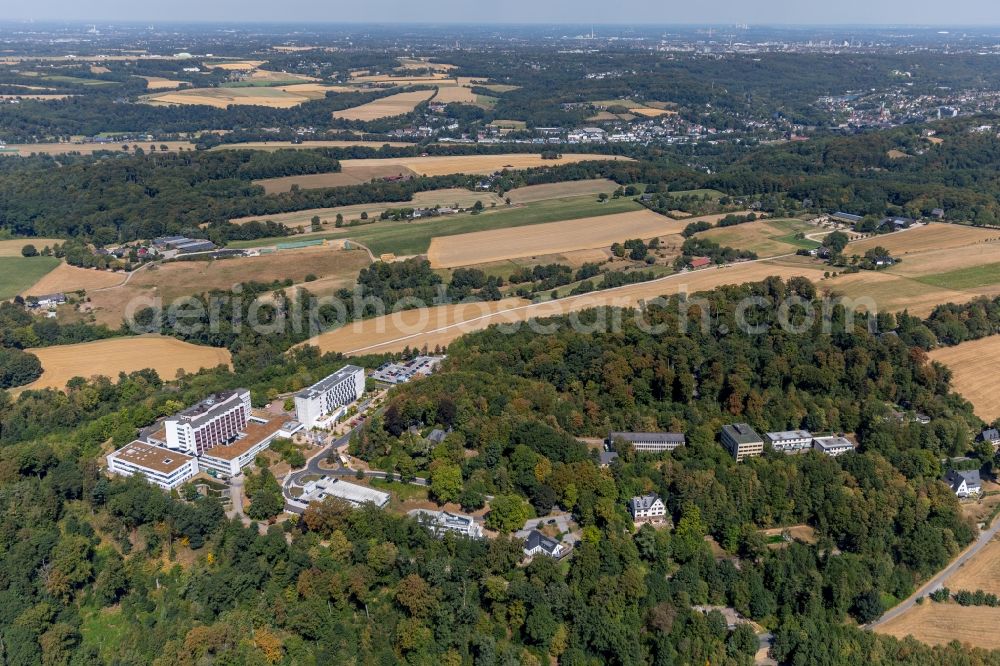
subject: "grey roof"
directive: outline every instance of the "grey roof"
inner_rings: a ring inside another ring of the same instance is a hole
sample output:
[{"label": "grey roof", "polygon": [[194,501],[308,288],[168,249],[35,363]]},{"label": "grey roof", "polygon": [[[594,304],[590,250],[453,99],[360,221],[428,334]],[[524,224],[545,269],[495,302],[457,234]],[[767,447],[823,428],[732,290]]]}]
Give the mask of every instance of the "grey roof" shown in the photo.
[{"label": "grey roof", "polygon": [[434,428],[427,437],[428,440],[434,443],[441,443],[446,437],[447,433],[443,430],[436,428]]},{"label": "grey roof", "polygon": [[616,451],[601,451],[599,455],[599,460],[601,465],[610,465],[614,460],[618,459],[619,455]]},{"label": "grey roof", "polygon": [[559,542],[543,534],[537,530],[532,530],[527,537],[525,545],[525,550],[531,550],[540,546],[542,550],[551,556],[553,555],[560,544]]},{"label": "grey roof", "polygon": [[839,211],[832,213],[832,216],[856,222],[861,220],[864,218],[860,215],[852,214],[844,212]]},{"label": "grey roof", "polygon": [[802,439],[811,439],[812,435],[809,431],[803,430],[791,430],[787,431],[778,431],[765,433],[768,439],[773,442],[781,442],[789,440]]},{"label": "grey roof", "polygon": [[723,426],[722,430],[729,435],[730,438],[739,444],[762,443],[762,439],[752,427],[744,423],[728,424]]},{"label": "grey roof", "polygon": [[981,486],[981,478],[978,470],[956,470],[952,469],[947,473],[945,478],[954,491],[958,488],[963,480],[970,486],[977,487]]},{"label": "grey roof", "polygon": [[984,429],[981,435],[982,441],[994,441],[1000,439],[1000,430],[995,428]]},{"label": "grey roof", "polygon": [[300,391],[295,395],[298,397],[311,398],[322,393],[343,381],[358,371],[364,371],[361,367],[353,365],[346,365],[337,371],[317,382],[311,386]]},{"label": "grey roof", "polygon": [[608,436],[608,441],[612,442],[616,439],[621,439],[628,442],[655,442],[685,444],[685,435],[681,433],[657,432],[610,432]]},{"label": "grey roof", "polygon": [[633,513],[649,510],[656,500],[660,499],[658,495],[654,493],[651,493],[646,495],[633,497],[630,501],[630,506]]},{"label": "grey roof", "polygon": [[854,448],[854,444],[849,440],[841,436],[827,436],[825,437],[817,437],[813,439],[814,444],[823,450],[845,447],[849,447]]}]

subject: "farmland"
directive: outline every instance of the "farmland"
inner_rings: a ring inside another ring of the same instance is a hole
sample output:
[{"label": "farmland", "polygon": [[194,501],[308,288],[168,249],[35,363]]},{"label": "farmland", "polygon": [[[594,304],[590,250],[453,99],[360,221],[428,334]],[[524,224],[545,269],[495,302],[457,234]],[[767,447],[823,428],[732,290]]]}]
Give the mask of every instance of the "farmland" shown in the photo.
[{"label": "farmland", "polygon": [[127,278],[124,274],[94,269],[87,269],[70,265],[65,263],[60,263],[54,269],[23,290],[23,295],[39,295],[60,292],[87,291],[111,287],[119,284]]},{"label": "farmland", "polygon": [[508,228],[439,237],[433,240],[427,256],[434,268],[447,268],[523,257],[604,247],[631,238],[649,238],[679,233],[683,228],[683,224],[647,210],[533,225],[528,229]]},{"label": "farmland", "polygon": [[954,374],[952,382],[954,390],[973,403],[977,415],[988,422],[1000,417],[1000,394],[996,387],[996,378],[1000,372],[1000,335],[994,335],[979,340],[964,342],[956,346],[936,349],[929,354],[931,360],[939,362],[950,368]]},{"label": "farmland", "polygon": [[[348,238],[368,246],[374,254],[392,253],[398,256],[406,256],[426,253],[434,237],[462,234],[493,229],[501,229],[599,216],[640,210],[639,205],[628,199],[612,200],[599,205],[593,197],[587,196],[538,202],[521,207],[489,209],[478,215],[466,214],[438,217],[412,222],[380,222],[316,235],[315,238]],[[257,241],[231,243],[230,247],[249,247],[273,244],[275,239],[264,239]]]},{"label": "farmland", "polygon": [[1000,231],[995,230],[940,223],[932,223],[923,226],[892,234],[871,237],[851,243],[851,253],[863,254],[867,250],[877,246],[885,247],[892,255],[905,257],[908,253],[968,246],[977,243],[1000,238]]},{"label": "farmland", "polygon": [[369,121],[406,114],[412,111],[420,103],[429,99],[433,96],[435,91],[411,91],[398,93],[355,107],[334,112],[332,117],[339,119],[362,121]]},{"label": "farmland", "polygon": [[200,369],[230,364],[230,353],[224,349],[195,345],[172,338],[156,336],[115,338],[86,343],[39,348],[28,350],[40,359],[44,370],[40,379],[18,390],[46,388],[63,388],[68,380],[76,376],[85,377],[100,375],[116,378],[120,372],[132,372],[147,368],[155,369],[164,379],[173,379],[179,369],[193,373]]},{"label": "farmland", "polygon": [[[816,228],[798,220],[763,220],[720,228],[716,228],[696,234],[698,238],[705,238],[726,246],[752,251],[763,257],[793,253],[801,247],[817,247],[819,243],[794,238],[796,233],[803,233],[816,230]],[[690,223],[694,218],[684,219],[684,223]]]},{"label": "farmland", "polygon": [[910,635],[926,643],[937,645],[942,645],[955,641],[988,649],[1000,649],[1000,633],[994,629],[1000,622],[1000,608],[976,606],[962,606],[953,603],[943,604],[928,601],[911,609],[879,627],[878,632],[901,638]]},{"label": "farmland", "polygon": [[256,150],[270,152],[281,150],[293,149],[340,148],[345,148],[361,146],[370,147],[377,150],[386,145],[393,147],[406,147],[414,144],[402,142],[387,142],[358,140],[354,141],[344,140],[310,140],[297,143],[289,141],[263,141],[223,144],[212,148],[209,150]]},{"label": "farmland", "polygon": [[409,201],[362,204],[332,208],[312,209],[266,216],[253,216],[229,220],[237,224],[244,224],[248,222],[269,220],[292,227],[308,226],[314,216],[320,217],[322,222],[332,224],[338,214],[342,215],[345,221],[359,219],[361,214],[366,213],[371,217],[375,217],[385,210],[402,206],[419,207],[454,206],[465,208],[473,206],[477,200],[487,207],[495,204],[500,205],[504,202],[493,192],[475,192],[470,190],[455,188],[433,190],[416,193]]},{"label": "farmland", "polygon": [[596,154],[565,154],[557,159],[543,159],[540,154],[532,153],[510,154],[352,159],[341,160],[341,172],[322,174],[314,174],[257,180],[255,184],[262,185],[269,194],[289,191],[294,183],[302,189],[342,186],[369,182],[371,178],[383,178],[416,174],[428,176],[448,175],[460,173],[473,174],[488,174],[504,169],[523,169],[559,165],[591,160],[629,159]]},{"label": "farmland", "polygon": [[14,144],[6,146],[10,149],[15,149],[20,156],[29,156],[33,154],[60,155],[74,152],[84,154],[91,154],[98,151],[111,151],[122,152],[122,145],[135,146],[146,148],[152,143],[156,145],[158,151],[163,144],[169,151],[188,150],[194,150],[196,145],[187,141],[166,141],[144,142],[126,141],[122,142],[108,141],[109,142],[59,143]]},{"label": "farmland", "polygon": [[7,256],[0,256],[0,300],[12,298],[25,289],[29,287],[55,268],[59,263],[59,259],[52,257],[37,257],[27,258]]},{"label": "farmland", "polygon": [[811,262],[787,262],[756,261],[720,268],[672,275],[657,280],[571,297],[532,304],[509,299],[495,303],[472,303],[412,310],[376,318],[354,322],[311,339],[309,343],[318,346],[322,352],[335,351],[351,354],[399,351],[405,347],[445,345],[467,333],[485,328],[493,324],[519,324],[529,319],[560,315],[600,306],[633,307],[641,301],[681,292],[692,293],[730,284],[758,281],[770,276],[786,278],[799,276],[818,281],[822,274],[821,267]]},{"label": "farmland", "polygon": [[26,244],[31,244],[35,246],[37,250],[41,251],[44,247],[63,242],[58,239],[44,238],[26,238],[28,239],[0,240],[0,257],[21,257],[21,250]]},{"label": "farmland", "polygon": [[161,77],[151,76],[143,76],[147,83],[147,89],[152,91],[159,90],[173,90],[189,84],[184,81],[174,80]]},{"label": "farmland", "polygon": [[360,269],[368,264],[368,254],[363,251],[347,251],[320,247],[284,251],[253,257],[205,261],[170,262],[136,273],[126,286],[93,292],[89,295],[97,321],[113,326],[119,325],[127,313],[130,302],[149,304],[147,299],[158,298],[167,306],[175,299],[216,289],[229,290],[236,284],[251,280],[267,283],[289,279],[296,283],[302,283],[309,274],[325,282],[321,284],[310,282],[305,286],[315,292],[313,285],[330,290],[340,287],[353,285]]},{"label": "farmland", "polygon": [[515,204],[520,204],[556,198],[584,195],[597,195],[601,193],[611,193],[619,187],[617,183],[607,179],[591,179],[587,180],[571,181],[528,186],[512,190],[505,195]]},{"label": "farmland", "polygon": [[172,105],[205,105],[223,109],[231,105],[253,105],[284,109],[291,108],[317,98],[317,93],[311,89],[299,92],[294,90],[297,86],[290,85],[283,88],[262,86],[203,88],[188,88],[144,96],[144,101],[157,106]]}]

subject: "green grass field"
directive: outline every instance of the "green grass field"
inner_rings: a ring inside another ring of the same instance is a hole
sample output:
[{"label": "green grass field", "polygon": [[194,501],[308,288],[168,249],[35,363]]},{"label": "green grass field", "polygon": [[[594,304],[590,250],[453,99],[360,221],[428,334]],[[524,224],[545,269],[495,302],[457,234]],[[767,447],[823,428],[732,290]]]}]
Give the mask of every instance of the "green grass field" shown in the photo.
[{"label": "green grass field", "polygon": [[[369,225],[309,236],[313,239],[331,239],[348,238],[369,247],[374,254],[392,253],[401,256],[426,253],[434,237],[576,219],[640,210],[642,206],[627,198],[613,199],[601,204],[591,195],[529,203],[521,207],[488,209],[480,215],[464,214],[435,218],[426,221],[410,222],[382,221]],[[230,248],[264,247],[286,239],[272,238],[230,243]]]},{"label": "green grass field", "polygon": [[685,196],[692,196],[702,197],[707,195],[712,199],[718,200],[722,197],[726,196],[725,193],[712,189],[695,189],[697,190],[673,191],[667,193],[668,195],[676,197]]},{"label": "green grass field", "polygon": [[1000,283],[1000,262],[982,265],[972,266],[942,273],[913,277],[917,281],[932,286],[950,289],[971,289]]},{"label": "green grass field", "polygon": [[12,298],[21,292],[30,287],[59,264],[60,260],[54,257],[34,257],[30,258],[16,257],[0,257],[0,299],[7,299]]},{"label": "green grass field", "polygon": [[44,80],[88,86],[96,86],[111,85],[115,83],[114,81],[101,80],[62,75],[49,75],[42,77]]}]

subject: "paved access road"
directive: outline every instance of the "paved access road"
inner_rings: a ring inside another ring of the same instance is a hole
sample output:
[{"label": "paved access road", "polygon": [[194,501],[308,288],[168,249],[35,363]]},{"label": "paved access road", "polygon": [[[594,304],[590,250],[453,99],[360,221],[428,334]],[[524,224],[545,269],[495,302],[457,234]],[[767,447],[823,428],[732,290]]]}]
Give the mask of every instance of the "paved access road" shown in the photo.
[{"label": "paved access road", "polygon": [[942,587],[948,578],[960,568],[994,538],[1000,530],[1000,521],[994,521],[993,525],[981,532],[978,538],[944,569],[931,578],[908,598],[885,613],[882,617],[865,626],[869,629],[873,629],[899,616],[914,606],[917,598],[933,592]]}]

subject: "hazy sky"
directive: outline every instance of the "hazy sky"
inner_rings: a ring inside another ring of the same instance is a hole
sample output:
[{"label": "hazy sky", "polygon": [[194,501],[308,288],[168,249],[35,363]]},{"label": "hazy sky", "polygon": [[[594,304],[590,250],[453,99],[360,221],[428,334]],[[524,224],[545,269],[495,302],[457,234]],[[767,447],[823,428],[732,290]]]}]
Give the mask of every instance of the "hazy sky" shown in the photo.
[{"label": "hazy sky", "polygon": [[982,25],[1000,25],[1000,0],[639,0],[504,0],[495,3],[482,0],[73,0],[5,0],[0,8],[0,19],[36,19],[148,21],[205,21],[390,22],[560,23],[776,23]]}]

